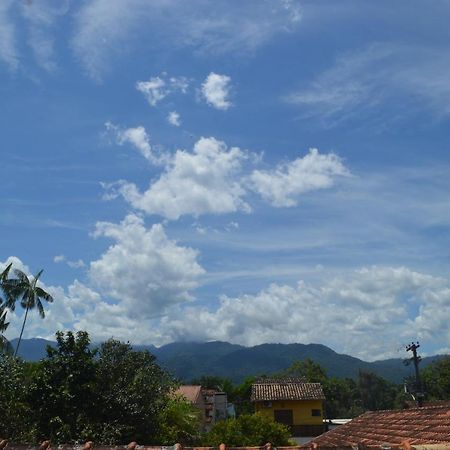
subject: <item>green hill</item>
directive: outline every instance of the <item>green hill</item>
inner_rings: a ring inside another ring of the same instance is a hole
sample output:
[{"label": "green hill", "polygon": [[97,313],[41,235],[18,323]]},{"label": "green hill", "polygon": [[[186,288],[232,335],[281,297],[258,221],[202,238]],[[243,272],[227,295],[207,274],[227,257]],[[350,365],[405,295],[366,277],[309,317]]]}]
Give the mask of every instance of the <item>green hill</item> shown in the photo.
[{"label": "green hill", "polygon": [[[337,353],[324,345],[316,344],[264,344],[252,347],[245,347],[225,342],[216,341],[204,343],[188,342],[172,343],[158,348],[151,345],[135,345],[136,350],[147,350],[154,354],[161,365],[165,367],[181,380],[186,382],[204,375],[214,375],[229,378],[235,382],[240,382],[246,377],[252,375],[272,374],[288,368],[294,361],[310,358],[325,368],[329,376],[356,378],[359,370],[371,371],[393,382],[400,383],[404,378],[412,373],[412,368],[404,365],[402,359],[391,359],[372,362],[367,362],[351,356]],[[26,360],[38,360],[46,356],[45,347],[55,343],[42,339],[26,339],[22,341],[19,353]],[[423,358],[421,366],[424,367],[440,356]],[[14,347],[17,340],[12,340]]]}]

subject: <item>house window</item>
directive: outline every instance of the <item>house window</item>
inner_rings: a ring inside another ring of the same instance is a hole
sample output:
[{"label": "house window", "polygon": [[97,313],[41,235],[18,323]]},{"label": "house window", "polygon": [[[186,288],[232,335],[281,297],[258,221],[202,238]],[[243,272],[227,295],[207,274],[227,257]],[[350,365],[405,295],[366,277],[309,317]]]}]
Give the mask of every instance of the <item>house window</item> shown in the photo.
[{"label": "house window", "polygon": [[311,415],[314,416],[320,417],[322,414],[321,409],[312,409],[311,411]]}]

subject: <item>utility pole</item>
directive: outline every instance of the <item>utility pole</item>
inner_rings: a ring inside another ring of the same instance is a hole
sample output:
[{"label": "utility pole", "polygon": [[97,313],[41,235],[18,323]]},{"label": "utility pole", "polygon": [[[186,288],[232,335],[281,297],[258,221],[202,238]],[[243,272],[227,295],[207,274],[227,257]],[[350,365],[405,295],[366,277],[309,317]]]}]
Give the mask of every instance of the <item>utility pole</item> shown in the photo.
[{"label": "utility pole", "polygon": [[417,354],[417,350],[420,346],[419,342],[413,342],[405,347],[407,352],[411,351],[413,354],[412,358],[405,360],[405,364],[408,365],[412,362],[414,363],[415,373],[415,380],[414,387],[410,392],[417,403],[418,408],[419,407],[423,406],[424,393],[419,371],[419,364],[422,358]]}]

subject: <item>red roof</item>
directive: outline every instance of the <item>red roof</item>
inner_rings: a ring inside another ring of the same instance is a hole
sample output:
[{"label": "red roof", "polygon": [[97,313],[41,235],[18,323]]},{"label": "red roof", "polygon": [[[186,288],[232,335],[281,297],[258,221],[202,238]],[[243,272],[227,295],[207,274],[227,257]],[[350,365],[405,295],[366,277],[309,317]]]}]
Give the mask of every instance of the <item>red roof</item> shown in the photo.
[{"label": "red roof", "polygon": [[195,404],[200,400],[201,396],[201,391],[202,387],[199,385],[181,385],[175,392],[175,394],[184,397],[189,401],[194,404]]},{"label": "red roof", "polygon": [[346,424],[338,427],[312,440],[311,444],[316,444],[320,447],[350,446],[360,444],[368,446],[375,446],[385,444],[397,445],[407,440],[412,444],[435,444],[450,443],[450,404],[402,410],[391,410],[368,412],[352,420]]},{"label": "red roof", "polygon": [[310,383],[306,382],[301,379],[285,379],[283,380],[261,380],[256,382],[252,385],[251,400],[252,402],[261,401],[292,400],[324,400],[325,398],[322,387],[320,383]]}]

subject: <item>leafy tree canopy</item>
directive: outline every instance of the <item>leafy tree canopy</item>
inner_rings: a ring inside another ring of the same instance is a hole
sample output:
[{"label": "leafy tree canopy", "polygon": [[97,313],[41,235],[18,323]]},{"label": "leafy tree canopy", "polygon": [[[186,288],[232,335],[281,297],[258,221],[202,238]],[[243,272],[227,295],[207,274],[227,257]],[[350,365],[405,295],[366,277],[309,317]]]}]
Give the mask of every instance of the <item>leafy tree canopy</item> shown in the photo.
[{"label": "leafy tree canopy", "polygon": [[277,423],[266,416],[258,413],[250,415],[244,414],[235,419],[231,419],[220,421],[215,424],[210,432],[205,435],[204,440],[204,445],[217,446],[221,443],[225,443],[229,446],[261,446],[268,442],[270,442],[276,446],[290,445],[290,433],[286,426]]},{"label": "leafy tree canopy", "polygon": [[450,400],[450,356],[445,356],[440,359],[435,361],[426,368],[422,370],[422,377],[429,400]]}]

